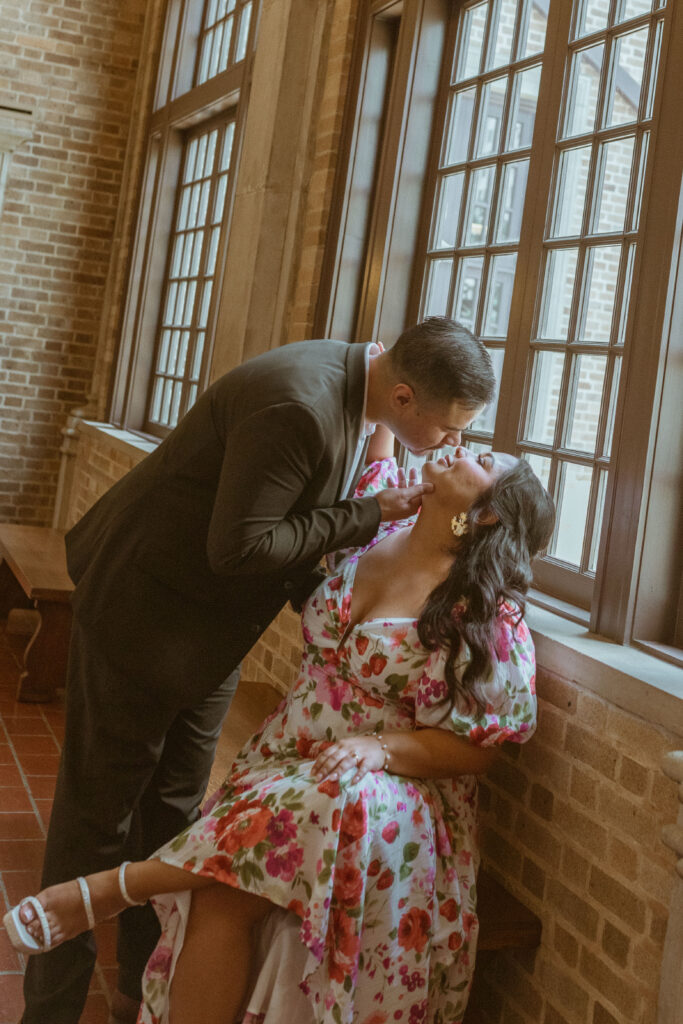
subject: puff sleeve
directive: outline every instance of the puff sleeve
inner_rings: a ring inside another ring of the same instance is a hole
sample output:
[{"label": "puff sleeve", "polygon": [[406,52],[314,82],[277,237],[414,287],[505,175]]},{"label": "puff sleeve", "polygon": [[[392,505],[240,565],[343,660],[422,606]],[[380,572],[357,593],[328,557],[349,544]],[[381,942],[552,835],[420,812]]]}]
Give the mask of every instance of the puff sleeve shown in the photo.
[{"label": "puff sleeve", "polygon": [[[483,712],[471,701],[459,699],[453,708],[445,714],[447,693],[444,669],[446,658],[444,650],[433,651],[426,663],[416,693],[416,725],[449,729],[478,746],[490,746],[507,741],[522,743],[532,736],[536,726],[535,667],[534,646],[528,627],[515,608],[505,604],[498,615],[496,648],[488,678],[478,689],[484,705]],[[470,654],[465,649],[456,664],[456,674],[460,675],[466,666]]]}]

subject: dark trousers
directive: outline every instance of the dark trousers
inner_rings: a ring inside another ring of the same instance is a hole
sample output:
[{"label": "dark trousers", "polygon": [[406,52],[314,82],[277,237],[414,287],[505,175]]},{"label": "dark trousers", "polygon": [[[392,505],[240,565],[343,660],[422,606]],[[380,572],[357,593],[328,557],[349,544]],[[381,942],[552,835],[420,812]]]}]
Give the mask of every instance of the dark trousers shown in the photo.
[{"label": "dark trousers", "polygon": [[[109,663],[75,619],[72,636],[66,698],[66,732],[48,834],[42,881],[43,887],[118,865],[123,859],[138,860],[148,856],[198,817],[222,724],[239,679],[238,666],[216,690],[192,703],[193,681],[189,679],[181,707],[177,696],[165,699],[142,679],[132,681]],[[78,1024],[97,955],[92,932],[87,932],[47,953],[29,958],[24,983],[25,1008],[22,1024]],[[119,963],[119,991],[140,1001],[142,971],[160,935],[156,915],[149,905],[124,911],[119,918],[117,955]],[[200,693],[201,679],[194,688]]]}]

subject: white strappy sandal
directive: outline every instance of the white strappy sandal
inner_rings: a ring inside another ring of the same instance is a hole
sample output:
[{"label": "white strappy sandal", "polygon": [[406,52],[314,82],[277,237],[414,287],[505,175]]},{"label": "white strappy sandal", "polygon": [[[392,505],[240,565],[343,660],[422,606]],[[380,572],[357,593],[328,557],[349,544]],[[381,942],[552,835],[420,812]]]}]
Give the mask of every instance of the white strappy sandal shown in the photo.
[{"label": "white strappy sandal", "polygon": [[[53,943],[49,922],[44,908],[35,896],[28,896],[4,915],[3,923],[12,944],[20,952],[31,955],[47,952],[62,942]],[[81,876],[75,880],[79,887],[89,930],[95,927],[96,921],[93,911],[90,891],[86,879]],[[20,917],[20,911],[25,904],[31,906],[37,916],[42,932],[42,941],[36,940]],[[118,872],[118,884],[122,899],[129,906],[143,905],[130,897],[125,882],[125,871],[130,861],[125,861],[120,866]]]}]

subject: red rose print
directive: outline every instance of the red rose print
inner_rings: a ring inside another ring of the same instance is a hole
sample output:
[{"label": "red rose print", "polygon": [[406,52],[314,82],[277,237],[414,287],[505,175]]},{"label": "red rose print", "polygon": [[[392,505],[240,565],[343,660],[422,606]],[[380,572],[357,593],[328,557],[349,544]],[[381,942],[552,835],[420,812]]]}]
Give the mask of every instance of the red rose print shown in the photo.
[{"label": "red rose print", "polygon": [[337,576],[329,580],[327,584],[330,590],[335,591],[340,589],[342,582],[342,576]]},{"label": "red rose print", "polygon": [[430,916],[426,911],[413,907],[403,915],[400,921],[397,936],[399,944],[406,950],[414,949],[418,952],[422,952],[427,942],[431,920]]},{"label": "red rose print", "polygon": [[359,938],[356,934],[356,927],[354,921],[343,909],[335,908],[332,913],[332,925],[336,949],[343,956],[353,963],[358,953],[360,943]]},{"label": "red rose print", "polygon": [[382,831],[382,838],[388,843],[393,843],[400,830],[397,821],[392,821],[386,825]]},{"label": "red rose print", "polygon": [[234,853],[243,848],[253,848],[259,842],[266,837],[268,824],[273,815],[269,809],[254,803],[242,810],[238,818],[231,813],[219,822],[216,833],[218,840],[217,845],[219,849],[229,853]]},{"label": "red rose print", "polygon": [[453,898],[449,898],[446,902],[441,905],[440,910],[440,914],[450,922],[452,922],[458,918],[459,914],[459,908],[457,903]]},{"label": "red rose print", "polygon": [[212,877],[217,881],[227,884],[238,885],[238,878],[232,871],[232,858],[227,856],[217,854],[204,861],[201,868],[200,874],[206,877]]},{"label": "red rose print", "polygon": [[449,935],[448,942],[448,946],[450,950],[455,950],[459,949],[462,944],[462,935],[458,932],[454,932]]},{"label": "red rose print", "polygon": [[318,791],[327,795],[334,799],[338,797],[340,792],[340,785],[338,780],[332,780],[328,779],[321,782],[317,787]]},{"label": "red rose print", "polygon": [[333,893],[338,903],[344,906],[353,907],[359,904],[363,888],[363,877],[359,869],[352,864],[338,865],[335,871]]},{"label": "red rose print", "polygon": [[354,803],[349,803],[345,805],[341,818],[340,845],[347,845],[362,837],[367,832],[367,812],[364,799],[361,795]]},{"label": "red rose print", "polygon": [[298,916],[298,917],[303,918],[305,913],[305,910],[302,902],[297,899],[292,899],[288,905],[287,909],[290,910]]},{"label": "red rose print", "polygon": [[332,824],[332,828],[335,832],[339,830],[340,823],[341,819],[341,813],[339,808],[335,808],[333,813]]}]

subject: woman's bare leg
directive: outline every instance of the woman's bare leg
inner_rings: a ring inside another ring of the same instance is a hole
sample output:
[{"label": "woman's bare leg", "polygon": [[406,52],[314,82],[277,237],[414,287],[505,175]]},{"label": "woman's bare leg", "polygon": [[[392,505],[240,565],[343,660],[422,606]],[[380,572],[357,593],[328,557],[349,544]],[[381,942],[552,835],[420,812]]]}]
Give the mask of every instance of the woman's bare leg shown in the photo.
[{"label": "woman's bare leg", "polygon": [[252,964],[255,927],[261,923],[273,904],[265,899],[219,883],[211,889],[193,892],[191,906],[183,947],[177,962],[170,991],[170,1024],[186,1024],[190,1021],[200,1021],[204,1024],[231,1024],[243,1008]]},{"label": "woman's bare leg", "polygon": [[[172,867],[157,860],[149,860],[128,864],[125,873],[125,882],[129,895],[135,900],[142,902],[157,894],[201,888],[217,884],[213,879],[201,877],[179,868]],[[46,888],[37,895],[46,913],[50,927],[52,941],[55,945],[87,930],[88,924],[80,890],[74,880]],[[96,922],[109,918],[121,912],[127,905],[120,892],[118,880],[118,868],[86,876],[91,897],[92,909]],[[20,917],[35,938],[41,940],[42,930],[36,914],[30,904],[25,904],[20,911]]]}]

